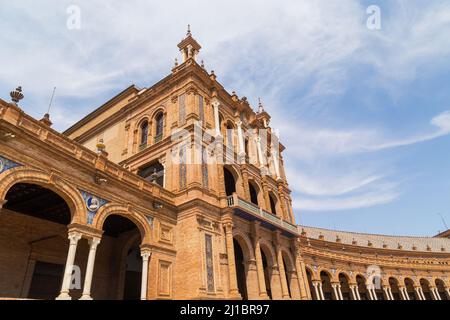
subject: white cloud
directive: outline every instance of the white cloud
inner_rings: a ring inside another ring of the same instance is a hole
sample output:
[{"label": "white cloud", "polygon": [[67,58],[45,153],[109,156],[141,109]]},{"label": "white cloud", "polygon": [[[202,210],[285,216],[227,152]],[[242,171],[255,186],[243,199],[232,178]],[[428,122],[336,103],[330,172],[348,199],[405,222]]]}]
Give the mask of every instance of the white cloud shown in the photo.
[{"label": "white cloud", "polygon": [[[26,112],[37,114],[45,112],[52,87],[57,86],[57,97],[52,113],[55,128],[63,129],[131,83],[147,87],[170,72],[173,60],[178,54],[176,44],[183,37],[187,23],[192,25],[193,34],[203,46],[201,53],[209,70],[214,69],[221,83],[254,101],[261,96],[273,118],[273,125],[279,127],[284,144],[288,147],[285,159],[291,170],[290,185],[301,197],[295,200],[298,208],[305,210],[340,210],[369,206],[393,201],[400,193],[394,172],[385,173],[390,161],[376,157],[377,152],[435,139],[450,133],[450,114],[445,111],[431,120],[432,129],[419,127],[416,133],[400,137],[392,130],[367,119],[356,126],[352,123],[335,125],[325,119],[342,118],[345,110],[329,110],[334,107],[333,98],[346,92],[352,80],[352,68],[360,66],[375,70],[375,76],[368,74],[373,86],[395,90],[396,82],[411,81],[422,71],[440,66],[450,53],[450,4],[437,1],[414,3],[404,1],[388,2],[390,16],[385,15],[382,7],[383,29],[379,32],[368,31],[365,27],[366,10],[357,0],[266,1],[241,1],[233,0],[217,2],[203,1],[134,1],[111,3],[103,1],[13,1],[1,9],[0,28],[8,31],[0,34],[2,45],[0,52],[0,87],[3,97],[19,83],[24,87]],[[77,2],[81,9],[82,28],[79,32],[66,29],[66,7]],[[372,154],[374,158],[366,162],[364,170],[355,168],[355,155]],[[298,106],[284,98],[295,92],[301,97]],[[336,161],[343,158],[347,161],[338,167]],[[65,101],[74,101],[69,107]]]}]

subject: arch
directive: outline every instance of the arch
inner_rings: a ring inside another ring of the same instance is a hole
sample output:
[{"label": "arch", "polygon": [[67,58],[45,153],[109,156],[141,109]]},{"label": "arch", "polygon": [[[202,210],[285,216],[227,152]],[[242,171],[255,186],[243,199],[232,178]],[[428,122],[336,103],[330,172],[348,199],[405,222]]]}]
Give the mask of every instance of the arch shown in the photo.
[{"label": "arch", "polygon": [[141,236],[142,244],[149,244],[151,241],[151,230],[150,225],[146,218],[139,214],[133,211],[130,212],[127,207],[119,204],[110,203],[100,208],[93,220],[93,227],[99,230],[103,230],[103,226],[105,221],[108,216],[113,215],[117,215],[122,216],[128,219],[134,223],[137,227],[139,231]]},{"label": "arch", "polygon": [[388,280],[388,284],[391,290],[394,300],[402,300],[402,296],[400,292],[400,282],[397,278],[393,277],[389,277]]},{"label": "arch", "polygon": [[227,196],[231,196],[234,193],[240,193],[239,190],[240,190],[239,185],[240,185],[242,180],[241,179],[239,172],[234,166],[230,165],[224,165],[223,167],[225,190]]},{"label": "arch", "polygon": [[149,122],[146,120],[145,120],[141,122],[139,126],[139,146],[142,147],[147,146],[148,142],[149,128]]},{"label": "arch", "polygon": [[445,283],[442,279],[436,278],[435,280],[435,284],[440,297],[443,300],[449,300],[449,298],[450,298],[446,292],[446,287]]},{"label": "arch", "polygon": [[[262,188],[257,181],[253,179],[249,179],[248,182],[249,186],[250,196],[251,202],[259,207],[263,207],[264,205],[264,195],[262,189]],[[252,195],[252,189],[253,188],[254,192]]]},{"label": "arch", "polygon": [[269,191],[269,195],[270,209],[271,213],[277,216],[281,216],[281,211],[280,202],[275,192],[273,191]]},{"label": "arch", "polygon": [[356,281],[357,289],[359,293],[361,300],[369,300],[369,294],[366,285],[366,277],[361,274],[356,274],[355,277]]},{"label": "arch", "polygon": [[239,244],[242,247],[245,261],[254,260],[254,252],[252,243],[248,235],[243,232],[239,230],[234,230],[233,233],[233,237]]},{"label": "arch", "polygon": [[336,300],[336,298],[333,293],[333,290],[331,284],[332,275],[331,274],[328,270],[322,269],[319,274],[320,274],[320,278],[322,283],[322,289],[324,297],[324,300]]},{"label": "arch", "polygon": [[419,281],[420,286],[422,289],[423,295],[424,295],[426,300],[433,300],[432,294],[431,292],[430,283],[427,279],[423,278],[422,277]]},{"label": "arch", "polygon": [[340,271],[337,276],[339,283],[341,287],[341,291],[343,299],[344,300],[350,300],[352,299],[350,285],[350,277],[347,273]]},{"label": "arch", "polygon": [[164,136],[164,126],[165,118],[165,114],[162,110],[154,114],[154,133],[155,143],[159,142]]},{"label": "arch", "polygon": [[309,266],[305,266],[305,270],[309,287],[311,294],[311,299],[314,300],[321,300],[320,297],[317,296],[317,291],[314,289],[313,282],[314,281],[318,280],[314,278],[314,273],[310,267]]},{"label": "arch", "polygon": [[404,280],[404,284],[408,295],[410,300],[415,300],[417,299],[415,289],[415,285],[414,281],[410,278],[409,277],[405,277]]},{"label": "arch", "polygon": [[85,210],[85,206],[84,201],[79,191],[63,180],[63,179],[51,174],[41,171],[24,167],[15,167],[0,174],[0,200],[6,200],[6,195],[10,188],[19,183],[24,183],[35,184],[48,189],[54,192],[62,198],[67,204],[71,213],[71,223],[82,223],[86,224],[87,216],[84,214]]}]

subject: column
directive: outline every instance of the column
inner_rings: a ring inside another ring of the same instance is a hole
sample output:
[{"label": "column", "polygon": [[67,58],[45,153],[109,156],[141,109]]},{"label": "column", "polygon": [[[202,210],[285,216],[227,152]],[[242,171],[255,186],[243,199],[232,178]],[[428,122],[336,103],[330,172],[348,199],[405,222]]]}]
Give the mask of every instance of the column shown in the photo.
[{"label": "column", "polygon": [[147,251],[141,251],[142,263],[142,268],[141,289],[141,300],[147,300],[148,279],[149,259],[151,256],[151,252]]},{"label": "column", "polygon": [[233,225],[231,222],[225,223],[226,242],[227,254],[229,274],[229,295],[235,297],[239,295],[237,283],[237,277],[236,272],[235,259],[233,239],[232,229]]},{"label": "column", "polygon": [[318,285],[319,287],[319,282],[317,281],[312,281],[312,282],[314,289],[316,300],[322,300],[321,297],[320,293],[319,292]]},{"label": "column", "polygon": [[275,171],[277,180],[279,180],[281,179],[280,172],[278,156],[278,151],[274,150],[272,153],[272,157],[274,164]]},{"label": "column", "polygon": [[240,158],[241,156],[245,156],[245,151],[243,138],[242,125],[242,121],[239,121],[235,124],[237,124],[238,136],[239,154]]},{"label": "column", "polygon": [[392,300],[396,300],[395,299],[393,295],[391,287],[388,287],[388,292],[390,296],[391,301]]},{"label": "column", "polygon": [[220,103],[216,100],[212,102],[212,105],[214,109],[215,130],[215,134],[217,138],[218,137],[221,135],[220,129],[219,112],[219,107]]},{"label": "column", "polygon": [[378,300],[378,299],[375,288],[376,287],[372,286],[372,292],[373,300]]},{"label": "column", "polygon": [[89,239],[89,244],[90,248],[88,258],[86,270],[86,274],[84,284],[82,296],[79,300],[92,300],[91,294],[91,290],[92,278],[95,264],[95,260],[97,247],[100,242],[100,238],[93,237],[95,238]]},{"label": "column", "polygon": [[361,299],[358,286],[355,286],[355,290],[358,300],[362,300]]},{"label": "column", "polygon": [[322,286],[322,282],[320,281],[318,286],[320,295],[321,296],[321,300],[325,300],[325,299]]},{"label": "column", "polygon": [[409,297],[409,296],[405,287],[399,287],[400,292],[403,299],[404,300],[410,300]]},{"label": "column", "polygon": [[391,297],[389,293],[389,287],[385,286],[383,286],[383,290],[386,298],[386,300],[392,300]]},{"label": "column", "polygon": [[370,284],[368,285],[366,285],[366,289],[369,295],[369,299],[371,300],[375,300],[373,296],[372,290],[370,289],[372,289]]},{"label": "column", "polygon": [[338,284],[334,283],[332,285],[333,293],[336,301],[337,300],[341,300],[340,297],[340,296],[337,289],[337,285]]},{"label": "column", "polygon": [[423,289],[422,287],[419,287],[419,291],[421,295],[423,300],[426,300],[426,298],[424,294]]},{"label": "column", "polygon": [[306,300],[312,297],[308,280],[304,263],[301,254],[299,246],[297,239],[293,239],[291,242],[291,250],[294,256],[295,270],[297,274],[298,284],[299,282],[300,297],[302,300]]},{"label": "column", "polygon": [[259,224],[261,224],[257,221],[253,221],[253,236],[255,252],[256,267],[257,269],[259,289],[259,295],[261,299],[268,299],[267,290],[265,282],[264,268],[263,265],[261,251],[260,247]]},{"label": "column", "polygon": [[356,294],[357,289],[356,285],[351,285],[349,286],[351,291],[353,301],[354,300],[359,300],[358,297],[357,292]]},{"label": "column", "polygon": [[441,300],[438,292],[436,287],[430,287],[430,290],[435,301],[436,300]]},{"label": "column", "polygon": [[343,298],[341,286],[339,283],[337,286],[338,293],[340,298],[340,300],[344,300]]},{"label": "column", "polygon": [[450,288],[446,288],[446,290],[445,288],[448,299],[450,299]]},{"label": "column", "polygon": [[82,237],[81,233],[75,232],[70,232],[68,238],[70,241],[67,258],[65,268],[63,280],[60,295],[55,299],[60,300],[72,300],[69,294],[70,286],[72,275],[74,264],[75,256],[78,242]]},{"label": "column", "polygon": [[290,299],[286,276],[284,265],[280,243],[279,239],[280,235],[280,231],[275,231],[274,236],[277,259],[277,263],[279,268],[281,283],[282,293],[283,299]]},{"label": "column", "polygon": [[418,298],[418,300],[424,300],[420,292],[420,287],[415,287],[414,289],[416,293],[416,295]]},{"label": "column", "polygon": [[265,168],[264,153],[263,155],[261,144],[261,139],[258,135],[256,138],[257,148],[258,155],[259,167],[260,169]]}]

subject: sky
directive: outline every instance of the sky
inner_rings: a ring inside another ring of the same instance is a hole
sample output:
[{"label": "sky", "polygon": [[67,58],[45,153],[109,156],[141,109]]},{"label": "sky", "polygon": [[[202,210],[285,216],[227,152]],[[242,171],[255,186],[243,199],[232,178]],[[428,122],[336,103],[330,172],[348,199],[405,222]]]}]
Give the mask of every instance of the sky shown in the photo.
[{"label": "sky", "polygon": [[114,2],[103,0],[80,1],[16,0],[0,4],[0,97],[9,101],[9,92],[18,85],[22,86],[26,98],[20,104],[27,113],[39,119],[47,110],[53,87],[57,87],[51,113],[54,128],[62,131],[130,85],[149,87],[170,73],[175,57],[181,58],[176,45],[185,36],[187,23],[191,25],[193,35],[202,46],[199,59],[203,59],[207,70],[214,70],[218,80],[230,92],[234,90],[241,97],[245,95],[255,109],[260,98],[272,117],[271,126],[279,130],[281,142],[288,148],[283,155],[297,221],[305,225],[350,231],[396,235],[434,236],[450,222],[450,1],[421,0],[359,1],[355,0],[235,1],[151,1],[137,0]]}]

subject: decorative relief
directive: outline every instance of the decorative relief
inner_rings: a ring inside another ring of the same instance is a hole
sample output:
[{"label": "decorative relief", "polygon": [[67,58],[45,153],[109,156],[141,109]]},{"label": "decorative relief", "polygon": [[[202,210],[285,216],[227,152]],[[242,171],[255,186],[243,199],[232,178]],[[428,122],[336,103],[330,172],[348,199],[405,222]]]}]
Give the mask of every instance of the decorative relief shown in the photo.
[{"label": "decorative relief", "polygon": [[160,296],[164,296],[169,297],[171,294],[171,267],[172,263],[171,262],[163,261],[159,260],[158,285],[158,295]]},{"label": "decorative relief", "polygon": [[206,262],[207,284],[207,288],[208,292],[214,292],[214,280],[213,259],[212,237],[212,236],[206,233],[205,238],[205,244]]},{"label": "decorative relief", "polygon": [[172,232],[172,228],[169,226],[161,224],[160,226],[159,233],[159,239],[161,242],[165,242],[171,244],[172,244],[173,240]]},{"label": "decorative relief", "polygon": [[23,165],[20,164],[5,158],[1,156],[0,157],[0,173],[2,173],[10,169],[21,166]]},{"label": "decorative relief", "polygon": [[98,197],[82,190],[80,190],[81,193],[84,200],[87,211],[87,223],[92,226],[93,220],[99,209],[103,206],[108,203],[108,201],[104,199]]}]

